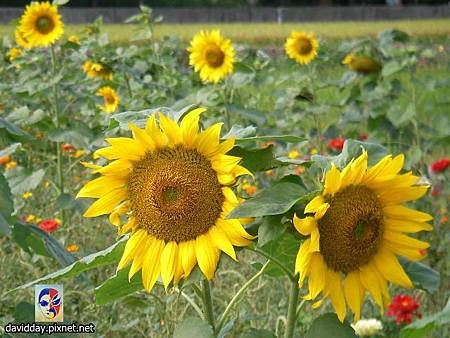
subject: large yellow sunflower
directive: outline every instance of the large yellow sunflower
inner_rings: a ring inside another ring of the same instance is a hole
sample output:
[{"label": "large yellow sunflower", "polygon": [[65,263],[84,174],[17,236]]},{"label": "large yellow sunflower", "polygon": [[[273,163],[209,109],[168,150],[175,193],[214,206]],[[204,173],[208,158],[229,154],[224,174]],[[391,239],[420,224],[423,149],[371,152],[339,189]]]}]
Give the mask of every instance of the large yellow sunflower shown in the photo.
[{"label": "large yellow sunflower", "polygon": [[108,86],[104,86],[99,89],[96,93],[97,96],[102,96],[104,100],[104,104],[97,106],[102,110],[107,113],[111,113],[115,111],[118,107],[120,100],[118,95],[116,91],[112,88]]},{"label": "large yellow sunflower", "polygon": [[[113,161],[104,166],[85,164],[102,176],[89,182],[82,188],[77,197],[98,198],[85,212],[84,217],[94,217],[110,213],[110,222],[119,227],[119,234],[132,231],[117,269],[122,269],[131,262],[129,278],[142,269],[143,284],[146,290],[151,290],[159,276],[166,287],[172,282],[176,285],[181,277],[187,278],[197,263],[208,280],[213,278],[220,256],[220,250],[236,260],[234,246],[247,246],[253,238],[246,232],[240,220],[224,218],[239,202],[230,186],[235,182],[237,176],[250,174],[245,168],[239,165],[240,158],[225,154],[234,147],[234,140],[230,138],[220,144],[221,123],[214,124],[202,132],[198,132],[199,116],[205,109],[195,109],[187,114],[179,124],[162,114],[159,114],[159,127],[154,116],[149,117],[144,130],[129,123],[134,138],[119,137],[106,139],[111,146],[97,150],[95,155]],[[121,226],[123,215],[127,215],[127,222]]]},{"label": "large yellow sunflower", "polygon": [[58,11],[57,7],[47,2],[34,2],[27,6],[17,28],[21,32],[15,36],[18,36],[28,43],[28,47],[32,48],[35,47],[45,47],[53,44],[64,34],[64,26]]},{"label": "large yellow sunflower", "polygon": [[380,63],[368,56],[364,55],[359,55],[349,54],[344,57],[342,64],[346,65],[352,70],[356,72],[365,74],[377,72],[382,68]]},{"label": "large yellow sunflower", "polygon": [[15,40],[18,45],[23,48],[30,48],[30,44],[28,40],[24,38],[23,32],[21,32],[19,28],[16,28],[15,31]]},{"label": "large yellow sunflower", "polygon": [[[297,256],[295,270],[300,274],[299,287],[308,276],[309,293],[305,299],[315,299],[321,292],[323,298],[330,298],[333,306],[340,320],[344,320],[346,313],[346,305],[353,311],[355,320],[359,320],[366,289],[381,309],[389,303],[388,281],[407,288],[414,286],[398,261],[396,255],[402,256],[410,260],[421,260],[430,244],[403,234],[433,229],[427,222],[432,220],[432,216],[405,206],[405,202],[415,200],[424,195],[428,187],[417,184],[419,178],[410,173],[398,174],[403,167],[404,155],[387,156],[372,167],[368,168],[366,151],[360,156],[350,162],[341,172],[333,164],[325,176],[324,189],[321,195],[317,196],[305,206],[305,218],[294,217],[295,228],[303,235],[311,235],[301,246]],[[323,299],[313,305],[319,306]]]},{"label": "large yellow sunflower", "polygon": [[289,58],[290,58],[301,64],[308,64],[318,55],[319,44],[314,34],[314,33],[297,32],[295,30],[287,39],[285,45],[285,50]]},{"label": "large yellow sunflower", "polygon": [[194,70],[200,73],[200,77],[202,81],[216,83],[227,76],[232,73],[235,56],[235,52],[229,39],[223,38],[218,30],[214,30],[210,32],[206,32],[202,31],[196,35],[194,37],[191,41],[188,50],[190,52],[189,59],[189,64],[194,66]]}]

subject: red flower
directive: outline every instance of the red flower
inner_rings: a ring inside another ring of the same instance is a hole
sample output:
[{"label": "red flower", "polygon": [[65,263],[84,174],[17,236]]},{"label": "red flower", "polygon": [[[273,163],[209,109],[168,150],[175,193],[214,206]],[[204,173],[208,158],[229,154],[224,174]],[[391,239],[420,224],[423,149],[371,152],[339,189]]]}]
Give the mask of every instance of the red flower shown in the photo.
[{"label": "red flower", "polygon": [[439,173],[443,171],[449,167],[450,165],[450,159],[448,158],[443,158],[433,162],[431,165],[431,172],[434,173]]},{"label": "red flower", "polygon": [[341,137],[336,137],[338,138],[331,139],[329,143],[328,142],[328,147],[331,149],[335,151],[340,151],[342,150],[344,145],[345,139]]},{"label": "red flower", "polygon": [[359,136],[359,140],[362,141],[366,141],[368,138],[368,134],[366,133],[361,133]]},{"label": "red flower", "polygon": [[71,153],[75,152],[76,149],[75,148],[73,145],[67,143],[62,146],[63,153],[64,152]]},{"label": "red flower", "polygon": [[46,219],[42,221],[38,224],[39,228],[47,232],[47,233],[51,233],[58,229],[60,225],[60,223],[58,220],[54,219]]},{"label": "red flower", "polygon": [[392,317],[396,317],[397,326],[403,322],[407,324],[411,323],[413,315],[421,319],[421,314],[417,311],[420,306],[415,300],[415,299],[407,295],[400,294],[395,296],[392,301],[387,310],[387,315]]}]

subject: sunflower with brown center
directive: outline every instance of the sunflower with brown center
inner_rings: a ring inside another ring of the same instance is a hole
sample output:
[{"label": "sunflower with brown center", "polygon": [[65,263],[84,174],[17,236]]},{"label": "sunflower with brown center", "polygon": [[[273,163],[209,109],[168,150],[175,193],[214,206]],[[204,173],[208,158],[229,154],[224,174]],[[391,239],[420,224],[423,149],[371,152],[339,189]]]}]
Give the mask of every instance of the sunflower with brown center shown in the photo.
[{"label": "sunflower with brown center", "polygon": [[285,50],[288,57],[292,59],[301,64],[308,64],[318,55],[319,44],[314,34],[315,33],[311,33],[299,32],[293,31],[286,41],[285,46]]},{"label": "sunflower with brown center", "polygon": [[[224,218],[240,203],[229,185],[234,184],[237,176],[251,174],[237,163],[242,159],[225,154],[234,147],[234,139],[228,139],[220,143],[221,123],[215,124],[199,133],[199,118],[204,109],[195,109],[187,114],[179,124],[160,113],[158,126],[155,116],[149,117],[144,130],[130,123],[129,127],[133,133],[133,138],[110,138],[105,140],[111,145],[96,151],[95,155],[113,161],[104,166],[85,164],[103,176],[88,182],[76,196],[98,198],[85,213],[85,218],[109,214],[110,222],[119,227],[119,234],[132,231],[117,269],[122,269],[130,263],[129,278],[141,269],[145,290],[151,290],[160,275],[165,288],[172,282],[175,286],[182,277],[187,278],[197,263],[207,279],[212,279],[222,251],[236,260],[234,246],[246,246],[254,238],[246,232],[240,220]],[[122,226],[122,220],[126,214],[127,220]]]},{"label": "sunflower with brown center", "polygon": [[44,47],[54,44],[64,33],[64,26],[59,13],[57,6],[53,5],[48,2],[32,2],[30,5],[26,6],[25,11],[21,18],[17,29],[16,38],[20,44],[27,48]]},{"label": "sunflower with brown center", "polygon": [[200,73],[200,77],[202,81],[216,83],[232,73],[235,57],[235,52],[230,40],[223,38],[218,30],[214,30],[210,32],[206,32],[202,31],[193,37],[188,50],[190,52],[189,59],[189,64],[194,66],[194,70]]},{"label": "sunflower with brown center", "polygon": [[[325,176],[324,189],[321,195],[317,196],[306,205],[304,212],[307,217],[299,218],[295,215],[293,222],[298,232],[305,236],[310,236],[300,247],[296,261],[295,271],[299,273],[299,287],[308,276],[309,293],[305,298],[313,300],[321,293],[323,298],[330,298],[333,306],[340,320],[344,321],[347,306],[353,311],[355,321],[360,320],[361,309],[367,290],[382,310],[390,302],[387,281],[409,288],[414,286],[397,259],[397,255],[415,261],[423,258],[425,250],[430,244],[403,234],[432,230],[432,226],[426,222],[433,220],[431,215],[404,206],[405,202],[416,200],[426,193],[428,186],[417,185],[419,178],[411,173],[399,174],[403,166],[404,156],[387,156],[368,169],[367,153],[363,152],[357,159],[352,161],[341,171],[333,164]],[[319,307],[323,299],[313,305]]]}]

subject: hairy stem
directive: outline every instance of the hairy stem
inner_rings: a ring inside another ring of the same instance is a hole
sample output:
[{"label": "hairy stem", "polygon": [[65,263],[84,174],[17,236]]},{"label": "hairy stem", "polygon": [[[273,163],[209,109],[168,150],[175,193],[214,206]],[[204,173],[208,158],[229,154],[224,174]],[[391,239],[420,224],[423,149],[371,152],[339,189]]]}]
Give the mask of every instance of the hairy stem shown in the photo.
[{"label": "hairy stem", "polygon": [[292,282],[291,285],[291,289],[289,297],[289,301],[287,319],[286,328],[284,336],[284,338],[290,338],[294,337],[294,332],[297,315],[297,307],[299,292],[299,290],[297,282]]},{"label": "hairy stem", "polygon": [[212,300],[210,283],[208,280],[204,279],[202,282],[203,290],[202,288],[203,293],[203,297],[204,311],[206,319],[212,328],[214,332],[216,332],[214,320],[214,316]]}]

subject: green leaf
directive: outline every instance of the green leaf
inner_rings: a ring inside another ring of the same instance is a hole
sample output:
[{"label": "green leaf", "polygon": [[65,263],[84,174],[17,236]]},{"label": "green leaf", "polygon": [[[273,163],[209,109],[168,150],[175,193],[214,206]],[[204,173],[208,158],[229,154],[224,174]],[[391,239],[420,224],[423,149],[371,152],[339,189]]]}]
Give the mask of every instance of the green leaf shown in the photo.
[{"label": "green leaf", "polygon": [[305,337],[306,338],[331,338],[329,337],[338,338],[355,338],[357,337],[353,329],[346,320],[342,324],[334,313],[327,313],[315,319]]},{"label": "green leaf", "polygon": [[86,128],[85,129],[79,128],[70,130],[64,129],[58,128],[60,129],[54,129],[49,132],[48,135],[49,140],[56,142],[69,143],[73,145],[77,148],[86,148],[90,145],[90,141],[93,137],[91,130]]},{"label": "green leaf", "polygon": [[105,265],[113,264],[120,260],[125,246],[125,241],[127,237],[122,238],[122,239],[106,249],[100,251],[86,256],[66,267],[57,271],[15,288],[13,291],[26,288],[41,282],[52,280],[57,280],[64,277],[73,277],[78,275],[85,271],[90,270]]},{"label": "green leaf", "polygon": [[400,338],[419,338],[426,337],[428,333],[432,332],[436,327],[450,324],[450,299],[449,299],[444,309],[436,314],[427,316],[403,328],[400,332]]},{"label": "green leaf", "polygon": [[13,154],[21,145],[21,143],[15,143],[10,145],[4,149],[0,151],[0,157],[1,157]]},{"label": "green leaf", "polygon": [[283,216],[279,215],[268,216],[264,217],[262,222],[258,229],[258,246],[263,246],[268,243],[279,238],[286,230],[289,227],[290,223],[286,222],[283,223],[282,220]]},{"label": "green leaf", "polygon": [[9,224],[5,217],[0,213],[0,234],[2,234],[8,236],[11,234],[11,230],[9,226]]},{"label": "green leaf", "polygon": [[242,144],[254,142],[279,141],[282,142],[295,143],[302,142],[306,140],[305,138],[296,136],[294,135],[280,135],[276,136],[274,135],[272,136],[258,136],[241,138],[237,138],[236,141],[237,144]]},{"label": "green leaf", "polygon": [[135,274],[130,283],[128,280],[128,276],[129,268],[127,269],[122,269],[95,289],[96,304],[100,305],[104,305],[123,297],[131,294],[135,292],[143,290],[142,278],[140,273]]},{"label": "green leaf", "polygon": [[403,258],[399,256],[399,260],[402,266],[403,267],[415,286],[424,290],[430,293],[434,293],[438,290],[440,283],[440,274],[435,270],[419,262],[410,261]]},{"label": "green leaf", "polygon": [[40,255],[50,257],[50,255],[46,249],[43,240],[32,233],[30,229],[33,225],[19,223],[15,223],[12,232],[12,237],[15,242],[25,251],[30,254],[34,251],[35,252]]},{"label": "green leaf", "polygon": [[16,167],[6,173],[6,177],[11,188],[11,192],[16,195],[22,194],[25,192],[33,190],[39,185],[44,177],[45,173],[44,169],[40,169],[34,172],[21,167]]},{"label": "green leaf", "polygon": [[70,0],[53,0],[53,5],[60,6],[64,5],[68,3],[69,3]]},{"label": "green leaf", "polygon": [[176,326],[174,333],[173,338],[213,338],[213,332],[211,328],[207,323],[196,317],[192,317],[190,318],[185,318],[181,323]]},{"label": "green leaf", "polygon": [[263,190],[254,197],[247,200],[238,206],[228,215],[228,219],[236,218],[255,217],[270,215],[277,215],[285,213],[293,207],[295,203],[301,200],[308,193],[305,189],[299,185],[287,182],[282,182],[274,185]]},{"label": "green leaf", "polygon": [[273,152],[273,145],[263,149],[251,149],[251,150],[239,147],[234,147],[229,153],[230,155],[240,157],[242,158],[241,165],[243,166],[252,172],[264,171],[278,167],[278,162],[275,160]]},{"label": "green leaf", "polygon": [[11,193],[10,187],[9,187],[8,183],[2,173],[0,173],[0,214],[7,218],[13,213],[14,209],[13,199]]},{"label": "green leaf", "polygon": [[256,127],[252,126],[245,127],[245,128],[239,125],[233,125],[230,130],[227,134],[223,136],[223,139],[225,139],[233,137],[237,139],[250,137],[256,134]]},{"label": "green leaf", "polygon": [[226,105],[226,109],[227,109],[229,114],[233,116],[239,115],[244,118],[258,125],[264,125],[266,121],[266,119],[265,114],[259,111],[252,110],[246,109],[243,107],[235,105]]},{"label": "green leaf", "polygon": [[22,137],[27,135],[20,129],[13,124],[9,122],[3,118],[0,118],[0,129],[5,129],[9,134],[17,136],[21,136]]}]

